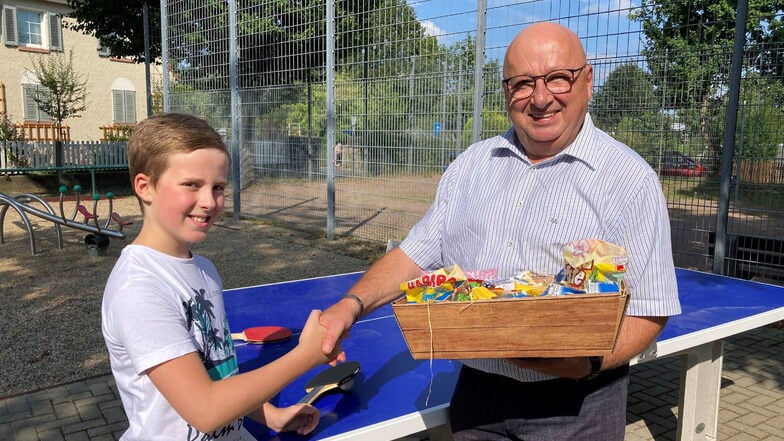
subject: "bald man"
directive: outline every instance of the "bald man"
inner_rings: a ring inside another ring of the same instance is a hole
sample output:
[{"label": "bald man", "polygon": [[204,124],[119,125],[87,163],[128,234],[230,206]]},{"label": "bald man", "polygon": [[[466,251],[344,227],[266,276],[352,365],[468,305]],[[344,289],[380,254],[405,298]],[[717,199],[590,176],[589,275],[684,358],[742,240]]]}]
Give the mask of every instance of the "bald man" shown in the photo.
[{"label": "bald man", "polygon": [[[629,360],[653,342],[670,316],[680,313],[671,247],[667,206],[656,173],[636,152],[595,127],[587,111],[593,87],[593,71],[577,34],[555,23],[536,23],[524,29],[512,41],[505,54],[502,83],[511,128],[499,136],[473,144],[452,162],[442,177],[433,204],[400,245],[373,264],[349,292],[321,315],[321,324],[329,329],[323,345],[328,354],[336,341],[361,316],[400,296],[399,283],[418,277],[423,272],[457,264],[465,270],[496,268],[500,277],[509,277],[522,270],[554,275],[563,268],[562,245],[574,240],[596,238],[623,246],[632,258],[625,279],[632,293],[614,353],[604,358],[590,357],[536,359],[465,359],[449,409],[454,440],[607,441],[624,439]],[[533,335],[520,335],[520,339],[537,338]]]}]

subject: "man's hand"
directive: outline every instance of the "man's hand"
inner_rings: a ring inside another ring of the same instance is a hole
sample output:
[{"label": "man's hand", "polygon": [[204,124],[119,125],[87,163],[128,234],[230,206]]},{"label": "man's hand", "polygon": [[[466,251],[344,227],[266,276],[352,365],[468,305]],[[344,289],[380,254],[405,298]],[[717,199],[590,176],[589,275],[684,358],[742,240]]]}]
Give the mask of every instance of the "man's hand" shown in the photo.
[{"label": "man's hand", "polygon": [[[331,354],[339,340],[349,336],[349,331],[354,321],[356,315],[357,303],[349,299],[343,299],[321,313],[320,322],[321,326],[328,329],[322,341],[322,351],[325,354]],[[331,364],[334,365],[338,362],[342,362],[346,360],[346,354],[342,352]]]}]

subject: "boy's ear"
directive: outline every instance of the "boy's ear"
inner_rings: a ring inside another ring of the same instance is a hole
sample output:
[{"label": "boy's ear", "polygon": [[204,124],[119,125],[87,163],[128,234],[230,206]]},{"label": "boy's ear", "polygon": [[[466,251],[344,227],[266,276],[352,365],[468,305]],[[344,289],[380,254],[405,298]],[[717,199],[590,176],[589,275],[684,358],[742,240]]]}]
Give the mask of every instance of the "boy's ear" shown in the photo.
[{"label": "boy's ear", "polygon": [[133,189],[136,194],[141,200],[145,202],[149,202],[151,198],[151,192],[154,186],[151,181],[150,177],[143,173],[138,173],[133,180]]}]

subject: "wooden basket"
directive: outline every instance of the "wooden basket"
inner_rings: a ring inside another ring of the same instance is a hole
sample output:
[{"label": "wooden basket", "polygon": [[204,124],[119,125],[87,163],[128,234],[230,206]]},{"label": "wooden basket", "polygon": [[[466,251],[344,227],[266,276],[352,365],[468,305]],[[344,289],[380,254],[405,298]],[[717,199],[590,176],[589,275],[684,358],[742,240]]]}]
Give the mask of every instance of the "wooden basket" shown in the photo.
[{"label": "wooden basket", "polygon": [[404,297],[392,303],[395,316],[414,359],[444,359],[602,356],[612,353],[628,300],[626,290],[620,292],[596,294],[582,294],[469,301],[451,301],[420,303],[407,303]]}]

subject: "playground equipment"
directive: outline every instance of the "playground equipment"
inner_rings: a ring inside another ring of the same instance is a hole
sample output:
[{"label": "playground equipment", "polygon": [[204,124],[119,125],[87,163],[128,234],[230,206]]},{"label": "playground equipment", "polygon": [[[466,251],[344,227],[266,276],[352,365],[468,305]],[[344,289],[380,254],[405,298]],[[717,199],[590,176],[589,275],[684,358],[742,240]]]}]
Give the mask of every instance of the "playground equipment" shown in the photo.
[{"label": "playground equipment", "polygon": [[[107,191],[106,196],[108,203],[108,216],[103,223],[99,220],[98,207],[101,199],[100,194],[94,192],[92,211],[81,203],[81,186],[76,185],[72,188],[75,195],[75,204],[72,212],[66,216],[65,203],[65,195],[68,189],[64,186],[59,187],[59,213],[55,212],[51,205],[39,196],[31,194],[8,195],[0,192],[0,244],[5,243],[3,227],[6,213],[9,207],[14,209],[19,215],[28,233],[30,248],[32,255],[36,255],[35,236],[28,214],[51,222],[54,224],[59,249],[63,248],[61,225],[90,233],[84,238],[84,244],[91,256],[103,255],[110,242],[109,237],[125,239],[125,234],[121,230],[132,223],[113,211],[113,193]],[[30,203],[37,203],[41,205],[42,209],[37,208]],[[83,221],[77,221],[77,215],[83,216]],[[111,229],[113,223],[118,226]]]}]

